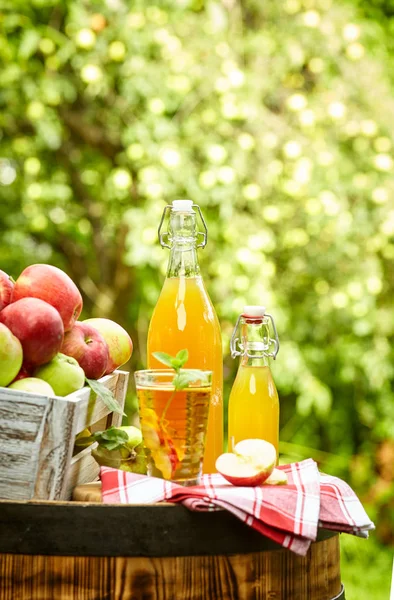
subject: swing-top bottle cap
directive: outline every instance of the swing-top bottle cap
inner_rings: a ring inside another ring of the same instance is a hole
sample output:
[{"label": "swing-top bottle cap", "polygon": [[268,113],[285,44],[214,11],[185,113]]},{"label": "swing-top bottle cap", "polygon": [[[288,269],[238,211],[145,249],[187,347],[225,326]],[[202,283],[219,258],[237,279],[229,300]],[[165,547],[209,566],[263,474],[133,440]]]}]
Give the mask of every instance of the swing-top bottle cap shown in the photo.
[{"label": "swing-top bottle cap", "polygon": [[251,305],[244,306],[242,316],[247,317],[254,317],[261,318],[265,316],[266,307],[262,306],[252,305]]},{"label": "swing-top bottle cap", "polygon": [[183,212],[194,213],[193,206],[193,201],[191,200],[185,199],[181,199],[179,200],[174,200],[172,203],[172,211],[179,212]]}]

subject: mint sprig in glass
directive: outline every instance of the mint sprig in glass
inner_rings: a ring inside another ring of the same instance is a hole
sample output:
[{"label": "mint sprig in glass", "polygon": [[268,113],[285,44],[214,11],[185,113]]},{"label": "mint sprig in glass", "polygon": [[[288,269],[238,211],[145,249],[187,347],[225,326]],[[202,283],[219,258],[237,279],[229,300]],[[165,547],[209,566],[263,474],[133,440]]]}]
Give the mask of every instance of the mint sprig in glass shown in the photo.
[{"label": "mint sprig in glass", "polygon": [[179,351],[175,357],[163,352],[154,352],[153,355],[157,360],[166,366],[174,369],[175,375],[173,380],[174,390],[161,416],[161,420],[163,421],[166,413],[177,391],[185,389],[192,383],[200,382],[205,384],[207,381],[207,372],[196,369],[182,369],[188,360],[189,354],[187,348]]}]

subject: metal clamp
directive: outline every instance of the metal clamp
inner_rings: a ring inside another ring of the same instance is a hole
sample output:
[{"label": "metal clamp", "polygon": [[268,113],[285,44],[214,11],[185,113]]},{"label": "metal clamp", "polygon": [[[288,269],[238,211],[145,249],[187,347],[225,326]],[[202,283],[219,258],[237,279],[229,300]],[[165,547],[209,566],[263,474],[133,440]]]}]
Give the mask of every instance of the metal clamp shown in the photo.
[{"label": "metal clamp", "polygon": [[280,348],[279,338],[277,332],[274,320],[271,314],[265,313],[265,316],[269,318],[271,322],[275,338],[270,338],[270,343],[274,343],[274,348],[272,352],[266,355],[271,357],[275,360]]},{"label": "metal clamp", "polygon": [[[164,221],[166,217],[166,212],[172,209],[172,205],[166,205],[164,209],[158,229],[159,242],[161,246],[167,248],[171,249],[171,245],[168,243],[169,237],[169,232],[162,233],[161,231]],[[208,232],[206,224],[200,208],[198,204],[193,204],[191,208],[196,208],[199,215],[201,219],[203,225],[204,231],[200,232],[200,231],[197,232],[197,236],[204,236],[201,242],[197,244],[196,248],[205,248],[208,240]]]},{"label": "metal clamp", "polygon": [[[231,357],[234,358],[245,355],[250,358],[254,358],[257,356],[254,354],[250,354],[241,344],[237,335],[240,320],[243,315],[239,315],[235,326],[233,332],[230,342]],[[269,344],[273,344],[273,350],[270,352],[264,352],[264,356],[271,357],[275,360],[277,355],[279,351],[280,346],[279,339],[274,320],[271,314],[265,313],[264,317],[268,317],[271,322],[275,338],[269,338]]]}]

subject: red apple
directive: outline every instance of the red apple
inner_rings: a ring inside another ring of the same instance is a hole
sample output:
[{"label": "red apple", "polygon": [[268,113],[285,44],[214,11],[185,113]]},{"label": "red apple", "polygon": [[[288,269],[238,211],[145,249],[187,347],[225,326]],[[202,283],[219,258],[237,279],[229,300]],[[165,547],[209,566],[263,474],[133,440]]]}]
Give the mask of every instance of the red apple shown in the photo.
[{"label": "red apple", "polygon": [[11,277],[4,272],[5,271],[0,270],[0,311],[9,304],[11,303],[13,294],[14,286],[14,282]]},{"label": "red apple", "polygon": [[260,485],[266,481],[273,471],[276,463],[276,451],[274,446],[270,443],[264,440],[258,439],[248,439],[240,442],[235,446],[234,453],[226,453],[219,456],[216,462],[216,469],[225,479],[234,485],[249,487]]},{"label": "red apple", "polygon": [[12,383],[13,383],[16,381],[30,377],[31,377],[31,373],[27,370],[25,366],[22,366],[20,370],[14,379]]},{"label": "red apple", "polygon": [[84,371],[87,378],[94,379],[99,379],[105,373],[109,356],[108,346],[102,335],[93,327],[86,323],[77,322],[71,330],[65,334],[64,340],[61,351],[65,355],[73,357],[77,361]]},{"label": "red apple", "polygon": [[56,355],[62,345],[64,333],[63,323],[58,311],[49,304],[37,298],[24,298],[9,305],[0,312],[0,322],[7,326],[22,344],[24,364],[28,367],[31,366],[38,366],[48,362]]},{"label": "red apple", "polygon": [[64,331],[69,331],[73,326],[80,314],[82,309],[83,303],[82,297],[77,287],[69,276],[61,270],[56,267],[45,264],[36,264],[28,267],[24,270],[16,281],[14,290],[13,301],[16,301],[26,297],[32,297],[40,299],[46,302],[56,308],[62,319],[64,327]]},{"label": "red apple", "polygon": [[83,323],[88,324],[99,331],[107,343],[109,351],[109,358],[105,374],[111,373],[116,369],[126,363],[131,357],[133,349],[133,344],[131,339],[127,332],[118,324],[111,320],[103,318],[92,318],[84,321]]}]

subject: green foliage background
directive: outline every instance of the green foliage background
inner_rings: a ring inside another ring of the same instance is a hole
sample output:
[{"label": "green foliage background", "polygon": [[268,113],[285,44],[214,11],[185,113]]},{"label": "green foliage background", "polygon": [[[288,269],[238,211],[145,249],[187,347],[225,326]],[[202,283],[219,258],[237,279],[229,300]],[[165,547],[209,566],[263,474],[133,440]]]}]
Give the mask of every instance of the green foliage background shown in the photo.
[{"label": "green foliage background", "polygon": [[190,197],[201,206],[209,227],[209,246],[200,254],[202,270],[222,324],[227,397],[237,366],[229,357],[229,337],[243,304],[264,303],[275,316],[282,348],[273,369],[281,399],[281,449],[284,461],[313,456],[325,470],[347,479],[361,497],[378,528],[369,541],[343,539],[343,577],[350,598],[382,600],[388,597],[392,556],[394,479],[393,307],[394,267],[393,89],[391,3],[341,3],[328,0],[164,0],[155,2],[102,0],[15,0],[0,3],[0,59],[2,63],[0,82],[0,267],[16,277],[27,264],[46,261],[65,269],[79,285],[85,300],[84,314],[107,316],[127,327],[135,343],[131,369],[145,365],[147,326],[165,275],[167,255],[158,245],[156,229],[164,206],[174,198]]}]

